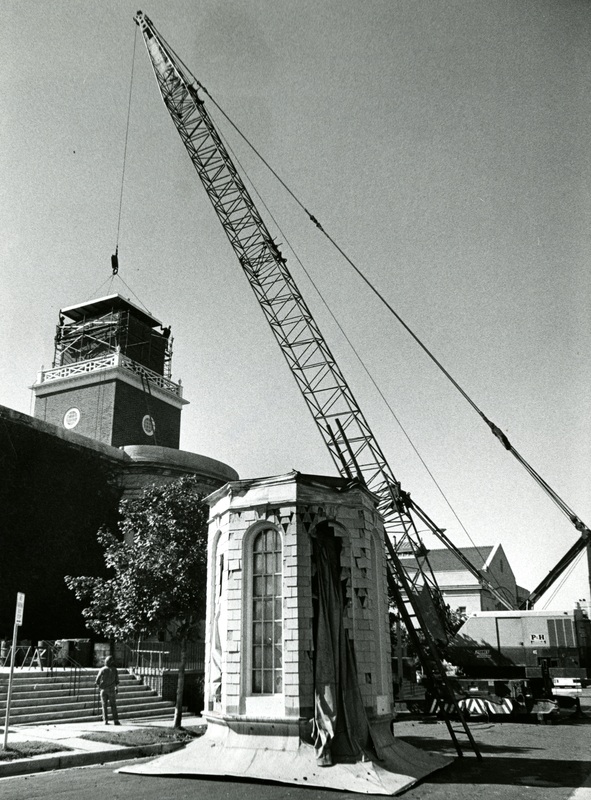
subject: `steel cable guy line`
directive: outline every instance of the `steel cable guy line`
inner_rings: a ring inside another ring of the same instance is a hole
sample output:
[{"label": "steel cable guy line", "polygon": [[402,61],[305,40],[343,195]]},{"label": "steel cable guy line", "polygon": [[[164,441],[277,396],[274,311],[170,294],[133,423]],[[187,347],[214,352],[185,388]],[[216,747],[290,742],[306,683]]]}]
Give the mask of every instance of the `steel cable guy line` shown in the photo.
[{"label": "steel cable guy line", "polygon": [[[418,458],[468,539],[484,563],[486,560],[437,480],[430,469],[391,405],[363,360],[361,356],[328,303],[318,286],[298,255],[281,226],[249,176],[248,172],[225,136],[220,131],[220,135],[235,161],[241,169],[245,178],[272,220],[298,263],[305,274],[361,366]],[[497,583],[495,588],[500,590],[504,588]]]},{"label": "steel cable guy line", "polygon": [[578,565],[582,558],[584,551],[581,551],[575,560],[571,564],[567,571],[564,574],[560,581],[544,604],[542,610],[547,609],[548,605],[552,602],[558,593],[563,587]]},{"label": "steel cable guy line", "polygon": [[214,99],[203,84],[189,72],[196,84],[207,96],[233,128],[309,218],[360,277],[455,388],[487,425],[504,447],[514,456],[530,475],[551,498],[579,532],[590,532],[588,528],[567,504],[512,445],[507,437],[494,422],[489,419],[457,381],[415,333],[375,286],[371,282],[310,211],[305,206],[280,176]]},{"label": "steel cable guy line", "polygon": [[[203,90],[184,65],[180,65],[143,12],[138,12],[135,20],[142,32],[162,98],[222,226],[276,339],[339,472],[343,473],[347,456],[330,426],[332,421],[339,426],[341,444],[352,448],[349,460],[361,469],[366,485],[379,496],[378,511],[383,516],[387,545],[392,546],[391,565],[403,588],[408,583],[412,593],[419,586],[427,586],[432,601],[439,608],[440,594],[434,578],[420,570],[422,579],[407,574],[397,554],[405,548],[426,557],[418,529],[424,525],[447,545],[470,572],[482,582],[483,576],[402,488],[390,467],[313,317],[287,268],[287,262],[253,202],[198,93]],[[405,323],[405,328],[455,385],[463,391]],[[427,622],[416,596],[412,603],[415,616],[427,627]],[[505,607],[506,601],[490,583],[486,586]],[[505,435],[488,424],[509,450]],[[466,393],[461,392],[481,416],[486,419]],[[385,302],[365,277],[364,282]],[[433,636],[437,639],[442,632],[434,629]],[[580,547],[586,537],[582,537],[575,547]],[[392,315],[400,318],[389,305]]]},{"label": "steel cable guy line", "polygon": [[113,279],[111,275],[109,278],[105,279],[96,290],[92,293],[86,298],[87,302],[94,298],[96,298],[98,294],[106,284],[110,282],[109,287],[107,291],[110,291]]},{"label": "steel cable guy line", "polygon": [[119,279],[127,289],[147,312],[151,315],[152,313],[151,311],[125,281],[119,273],[117,276]]}]

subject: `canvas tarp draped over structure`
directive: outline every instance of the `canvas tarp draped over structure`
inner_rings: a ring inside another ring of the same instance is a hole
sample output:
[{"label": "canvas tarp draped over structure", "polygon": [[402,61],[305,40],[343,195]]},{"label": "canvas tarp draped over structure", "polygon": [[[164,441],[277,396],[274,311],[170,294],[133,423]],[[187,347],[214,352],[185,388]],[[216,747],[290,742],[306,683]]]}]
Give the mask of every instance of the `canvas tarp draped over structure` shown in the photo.
[{"label": "canvas tarp draped over structure", "polygon": [[313,581],[315,642],[314,659],[315,708],[313,726],[313,737],[317,760],[319,766],[329,766],[336,760],[357,760],[372,747],[369,725],[358,683],[357,672],[352,645],[344,626],[343,611],[345,599],[341,586],[340,541],[327,525],[323,535],[316,536],[313,541],[313,560],[315,567],[315,576]]}]

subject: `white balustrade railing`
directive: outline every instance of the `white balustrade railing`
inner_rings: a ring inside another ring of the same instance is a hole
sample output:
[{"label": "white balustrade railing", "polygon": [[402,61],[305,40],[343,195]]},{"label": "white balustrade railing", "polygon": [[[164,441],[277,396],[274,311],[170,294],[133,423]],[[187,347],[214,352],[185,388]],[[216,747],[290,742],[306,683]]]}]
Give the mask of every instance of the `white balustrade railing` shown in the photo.
[{"label": "white balustrade railing", "polygon": [[135,374],[144,376],[151,384],[182,398],[182,387],[180,383],[176,383],[170,379],[149,369],[121,353],[113,353],[108,355],[71,363],[41,371],[38,378],[39,384],[55,380],[116,367],[121,367]]}]

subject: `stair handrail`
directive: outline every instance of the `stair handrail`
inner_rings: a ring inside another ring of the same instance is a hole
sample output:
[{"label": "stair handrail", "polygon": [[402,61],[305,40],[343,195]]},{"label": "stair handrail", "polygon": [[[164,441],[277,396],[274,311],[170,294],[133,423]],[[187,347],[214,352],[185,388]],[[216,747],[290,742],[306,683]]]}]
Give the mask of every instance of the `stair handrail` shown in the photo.
[{"label": "stair handrail", "polygon": [[[33,648],[33,654],[28,668],[32,669],[37,658],[39,668],[42,672],[46,667],[52,674],[55,660],[58,655],[61,651],[61,647],[54,642],[47,640],[40,640],[35,648]],[[26,656],[22,666],[24,668],[26,660]]]},{"label": "stair handrail", "polygon": [[[170,655],[170,651],[135,648],[136,660],[136,668],[140,667],[139,661],[141,656],[142,663],[142,667],[151,670],[157,669],[153,664],[153,656],[158,654],[158,671],[163,672],[167,667],[168,658],[164,658],[165,664],[163,666],[163,656],[167,657]],[[149,662],[146,666],[146,656],[149,656]]]},{"label": "stair handrail", "polygon": [[[68,696],[80,697],[81,678],[84,674],[94,679],[96,676],[96,670],[84,666],[70,656],[61,654],[59,659],[63,663],[57,666],[52,658],[47,667],[47,671],[52,675],[61,667],[64,671],[69,669],[68,680]],[[93,679],[92,709],[91,715],[95,716],[100,714],[100,706],[98,700],[99,689]],[[26,650],[26,656],[33,647],[25,645],[16,645],[18,649]],[[61,649],[51,646],[55,655],[58,651],[61,653]],[[24,662],[19,668],[23,670],[27,668]],[[44,641],[44,645],[50,645],[50,643]],[[43,672],[44,668],[40,664],[40,668]],[[36,650],[41,649],[37,646]]]},{"label": "stair handrail", "polygon": [[[123,642],[129,661],[129,668],[132,673],[159,695],[162,695],[163,687],[163,677],[165,673],[169,668],[169,661],[170,651],[160,648],[150,648],[148,642],[146,647],[141,647],[141,640],[131,642]],[[154,656],[158,656],[156,666],[154,663]]]},{"label": "stair handrail", "polygon": [[[141,641],[132,641],[124,642],[127,666],[133,669],[151,671],[174,671],[178,668],[180,643],[175,641],[159,642],[145,642],[143,647]],[[204,654],[205,642],[200,639],[187,643],[186,669],[204,671]]]},{"label": "stair handrail", "polygon": [[[83,666],[69,655],[60,655],[60,661],[65,662],[61,665],[64,670],[69,668],[68,694],[79,698],[80,694],[81,679],[84,674],[92,678],[96,678],[96,672],[90,668]],[[93,680],[93,696],[92,715],[98,715],[100,710],[98,700],[98,687]]]}]

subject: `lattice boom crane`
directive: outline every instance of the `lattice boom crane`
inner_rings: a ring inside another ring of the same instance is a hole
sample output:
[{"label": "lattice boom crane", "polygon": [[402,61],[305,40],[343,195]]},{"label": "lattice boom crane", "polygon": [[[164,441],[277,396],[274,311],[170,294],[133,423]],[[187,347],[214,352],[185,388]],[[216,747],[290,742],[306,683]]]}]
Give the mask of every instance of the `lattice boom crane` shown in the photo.
[{"label": "lattice boom crane", "polygon": [[[417,504],[401,488],[295,282],[287,267],[286,261],[256,207],[212,121],[199,94],[207,91],[187,70],[158,33],[149,18],[140,11],[135,18],[143,36],[163,99],[219,219],[313,417],[338,471],[345,477],[361,479],[378,498],[378,508],[386,528],[386,543],[398,587],[408,598],[418,619],[423,615],[426,590],[439,615],[444,620],[442,602],[418,529],[430,530],[473,573],[504,607],[511,608],[507,600],[463,554]],[[401,553],[415,555],[413,569],[407,568],[400,560]]]}]

